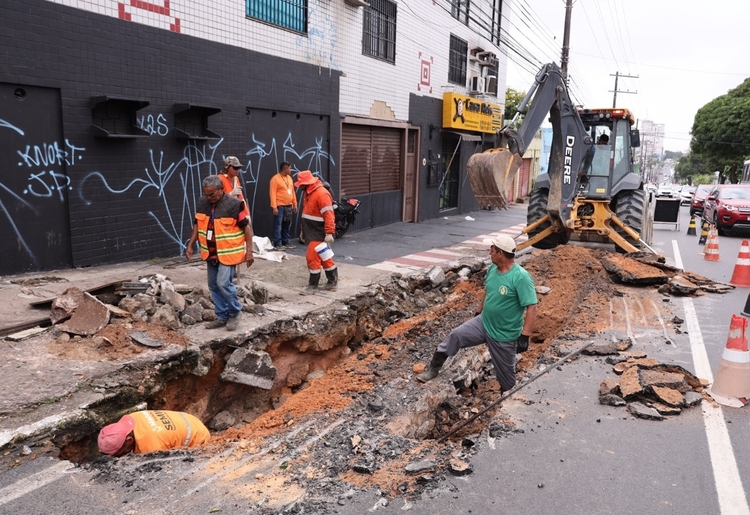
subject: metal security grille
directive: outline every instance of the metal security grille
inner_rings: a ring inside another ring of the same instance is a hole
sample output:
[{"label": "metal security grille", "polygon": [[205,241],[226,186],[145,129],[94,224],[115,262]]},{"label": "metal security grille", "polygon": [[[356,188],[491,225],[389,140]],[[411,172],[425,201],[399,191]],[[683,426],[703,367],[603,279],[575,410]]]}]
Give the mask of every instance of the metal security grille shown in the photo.
[{"label": "metal security grille", "polygon": [[307,33],[307,0],[247,0],[246,6],[246,13],[248,17],[254,18],[271,24],[298,32]]},{"label": "metal security grille", "polygon": [[396,4],[387,0],[370,0],[370,6],[365,8],[363,22],[363,54],[378,58],[383,59],[389,62],[395,62],[396,26]]},{"label": "metal security grille", "polygon": [[450,39],[449,70],[449,74],[448,81],[454,83],[459,84],[462,86],[466,86],[466,73],[467,65],[468,43],[465,41],[451,34]]},{"label": "metal security grille", "polygon": [[451,13],[453,17],[464,24],[468,25],[469,17],[469,12],[470,0],[451,0]]},{"label": "metal security grille", "polygon": [[402,130],[351,124],[343,124],[342,131],[341,196],[348,196],[399,190],[401,186],[402,152]]}]

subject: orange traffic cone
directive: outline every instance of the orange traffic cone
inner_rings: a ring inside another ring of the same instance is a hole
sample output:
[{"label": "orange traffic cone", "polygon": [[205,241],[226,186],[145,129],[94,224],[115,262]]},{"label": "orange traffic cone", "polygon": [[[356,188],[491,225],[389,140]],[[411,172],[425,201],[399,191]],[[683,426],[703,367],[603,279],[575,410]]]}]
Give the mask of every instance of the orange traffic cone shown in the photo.
[{"label": "orange traffic cone", "polygon": [[712,385],[708,392],[718,403],[732,407],[741,407],[747,405],[750,398],[750,352],[748,352],[748,342],[746,334],[748,320],[739,316],[732,314],[730,328],[726,346],[721,359]]},{"label": "orange traffic cone", "polygon": [[738,256],[738,259],[731,279],[730,280],[730,284],[740,287],[750,287],[750,247],[747,240],[743,240]]},{"label": "orange traffic cone", "polygon": [[713,261],[719,261],[720,259],[718,240],[718,234],[714,226],[709,230],[709,236],[704,248],[704,260]]}]

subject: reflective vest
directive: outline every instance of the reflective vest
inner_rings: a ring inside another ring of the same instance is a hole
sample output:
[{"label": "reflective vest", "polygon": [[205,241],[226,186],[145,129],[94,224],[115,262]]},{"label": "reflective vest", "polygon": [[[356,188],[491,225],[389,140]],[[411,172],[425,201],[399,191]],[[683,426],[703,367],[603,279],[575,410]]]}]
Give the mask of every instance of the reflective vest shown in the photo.
[{"label": "reflective vest", "polygon": [[[244,230],[238,226],[238,217],[244,204],[243,202],[228,195],[224,194],[214,207],[214,237],[216,244],[217,256],[221,264],[228,265],[234,265],[241,264],[245,259],[245,237]],[[198,232],[198,241],[202,259],[207,260],[209,256],[207,240],[207,232],[211,216],[211,205],[203,196],[199,202],[196,217]]]}]

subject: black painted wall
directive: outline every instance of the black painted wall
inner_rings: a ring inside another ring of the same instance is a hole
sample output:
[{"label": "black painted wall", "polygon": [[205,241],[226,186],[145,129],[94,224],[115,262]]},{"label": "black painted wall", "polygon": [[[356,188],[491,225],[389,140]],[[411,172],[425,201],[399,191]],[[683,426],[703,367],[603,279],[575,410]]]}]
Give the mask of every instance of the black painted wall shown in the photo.
[{"label": "black painted wall", "polygon": [[[270,237],[272,221],[268,198],[268,182],[282,160],[290,161],[296,170],[309,169],[338,184],[339,114],[339,72],[266,55],[37,0],[4,0],[0,5],[0,84],[10,91],[48,87],[60,97],[62,132],[55,141],[39,139],[31,129],[44,113],[32,102],[10,106],[6,102],[24,102],[12,96],[0,102],[0,196],[4,226],[11,226],[11,238],[3,238],[2,252],[12,252],[12,260],[0,263],[1,275],[51,267],[40,263],[37,247],[20,244],[42,238],[34,224],[44,223],[47,202],[61,202],[70,227],[66,258],[75,267],[180,255],[189,236],[201,179],[220,170],[225,155],[236,155],[246,166],[244,177],[256,234]],[[129,139],[95,138],[92,131],[92,95],[140,99],[151,104],[137,112],[137,124],[148,137]],[[175,137],[174,104],[188,103],[222,110],[208,118],[208,128],[221,139],[186,140]],[[55,145],[59,171],[51,175],[49,165],[18,157],[44,151]],[[52,194],[45,196],[31,194],[27,183],[45,181]],[[4,118],[20,110],[12,122]]]},{"label": "black painted wall", "polygon": [[[410,122],[414,125],[421,126],[421,141],[419,199],[419,221],[426,220],[448,215],[468,213],[479,209],[479,205],[474,197],[470,184],[465,175],[466,165],[471,154],[478,150],[475,142],[462,142],[460,149],[460,172],[458,206],[454,209],[440,211],[438,185],[429,185],[430,165],[436,166],[438,175],[442,176],[444,170],[438,157],[442,150],[442,115],[443,101],[439,99],[410,94]],[[428,162],[424,165],[422,164],[424,160]]]}]

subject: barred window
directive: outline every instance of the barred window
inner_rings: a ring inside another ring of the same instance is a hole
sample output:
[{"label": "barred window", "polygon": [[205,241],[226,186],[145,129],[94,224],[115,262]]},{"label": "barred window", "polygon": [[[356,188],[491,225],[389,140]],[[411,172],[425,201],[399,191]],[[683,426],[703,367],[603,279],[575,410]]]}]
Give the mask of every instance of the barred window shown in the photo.
[{"label": "barred window", "polygon": [[466,86],[466,79],[468,44],[467,42],[451,34],[450,39],[449,72],[448,81],[462,86]]},{"label": "barred window", "polygon": [[505,0],[494,0],[493,11],[492,28],[490,36],[491,41],[497,45],[501,44],[500,43],[501,31],[501,24],[503,1]]},{"label": "barred window", "polygon": [[364,8],[363,29],[363,54],[385,60],[389,62],[395,62],[396,26],[396,4],[388,0],[370,0],[370,6]]},{"label": "barred window", "polygon": [[283,28],[302,33],[307,33],[308,12],[307,0],[246,0],[246,15],[251,18],[266,22]]},{"label": "barred window", "polygon": [[469,17],[469,10],[470,0],[451,0],[451,13],[454,18],[463,23],[468,25]]}]

